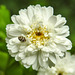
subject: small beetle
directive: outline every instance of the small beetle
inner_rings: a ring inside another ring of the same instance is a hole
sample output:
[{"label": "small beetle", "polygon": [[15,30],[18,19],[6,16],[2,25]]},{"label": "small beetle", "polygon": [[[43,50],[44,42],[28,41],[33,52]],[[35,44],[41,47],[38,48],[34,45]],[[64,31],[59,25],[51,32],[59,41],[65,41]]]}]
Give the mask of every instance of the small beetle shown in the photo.
[{"label": "small beetle", "polygon": [[25,37],[21,36],[18,37],[19,41],[24,42],[26,41]]}]

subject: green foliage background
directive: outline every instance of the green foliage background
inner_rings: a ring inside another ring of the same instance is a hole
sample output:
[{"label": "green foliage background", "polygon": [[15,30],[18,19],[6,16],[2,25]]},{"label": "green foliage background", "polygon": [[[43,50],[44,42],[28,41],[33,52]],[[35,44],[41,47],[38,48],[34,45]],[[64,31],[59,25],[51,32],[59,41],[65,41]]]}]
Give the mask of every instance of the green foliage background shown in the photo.
[{"label": "green foliage background", "polygon": [[18,14],[18,11],[23,8],[27,8],[29,5],[33,5],[40,4],[42,6],[50,6],[54,7],[54,13],[55,15],[60,14],[62,14],[62,16],[66,17],[67,21],[67,25],[69,25],[70,29],[70,34],[71,34],[68,38],[72,41],[73,47],[71,51],[69,51],[73,54],[75,54],[75,0],[0,0],[0,75],[35,75],[38,73],[35,71],[33,71],[31,67],[28,69],[24,68],[20,63],[15,61],[14,58],[13,58],[8,54],[8,50],[7,50],[5,41],[6,35],[6,30],[5,32],[6,25],[12,23],[11,20],[11,15],[16,14]]}]

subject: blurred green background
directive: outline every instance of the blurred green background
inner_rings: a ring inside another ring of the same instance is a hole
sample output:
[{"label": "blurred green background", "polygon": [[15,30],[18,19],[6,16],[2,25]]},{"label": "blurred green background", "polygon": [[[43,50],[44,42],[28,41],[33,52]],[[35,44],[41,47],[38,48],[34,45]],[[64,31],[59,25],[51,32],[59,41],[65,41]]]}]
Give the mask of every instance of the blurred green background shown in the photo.
[{"label": "blurred green background", "polygon": [[74,51],[75,47],[75,0],[0,0],[0,75],[35,75],[38,73],[35,71],[33,71],[31,67],[28,69],[24,68],[20,63],[15,61],[14,58],[13,58],[8,54],[8,50],[7,50],[5,41],[6,35],[6,30],[5,32],[6,25],[12,23],[10,17],[11,19],[11,15],[16,14],[18,14],[18,11],[23,8],[27,8],[29,5],[33,5],[40,4],[42,6],[52,6],[54,9],[54,13],[55,15],[60,14],[65,17],[66,17],[67,21],[67,25],[69,25],[70,29],[70,36],[68,38],[72,41],[73,45],[73,47],[71,51],[69,51],[73,54],[75,54],[75,49]]}]

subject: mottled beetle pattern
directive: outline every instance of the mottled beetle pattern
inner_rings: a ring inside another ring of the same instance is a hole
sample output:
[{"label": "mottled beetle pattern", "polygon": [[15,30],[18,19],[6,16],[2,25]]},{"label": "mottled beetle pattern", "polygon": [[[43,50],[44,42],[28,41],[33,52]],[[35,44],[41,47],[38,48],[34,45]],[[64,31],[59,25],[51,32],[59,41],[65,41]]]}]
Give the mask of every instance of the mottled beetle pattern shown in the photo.
[{"label": "mottled beetle pattern", "polygon": [[26,41],[25,37],[21,36],[18,37],[19,41],[24,42]]}]

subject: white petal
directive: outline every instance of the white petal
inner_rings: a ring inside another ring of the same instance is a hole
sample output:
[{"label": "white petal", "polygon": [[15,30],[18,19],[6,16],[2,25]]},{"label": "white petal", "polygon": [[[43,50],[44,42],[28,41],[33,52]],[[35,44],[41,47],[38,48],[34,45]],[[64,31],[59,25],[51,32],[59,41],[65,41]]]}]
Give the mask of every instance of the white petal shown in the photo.
[{"label": "white petal", "polygon": [[46,52],[50,52],[50,48],[48,47],[44,47],[43,46],[42,51]]},{"label": "white petal", "polygon": [[18,44],[19,46],[20,42],[17,37],[15,38],[13,38],[9,40],[9,45],[14,46],[12,45],[17,45]]},{"label": "white petal", "polygon": [[43,67],[47,68],[48,66],[48,62],[47,64],[48,59],[47,55],[48,57],[48,54],[41,52],[38,54],[38,58],[39,64],[42,68]]},{"label": "white petal", "polygon": [[18,24],[17,20],[16,19],[16,15],[13,15],[11,18],[11,20],[14,22],[12,23]]},{"label": "white petal", "polygon": [[24,24],[30,25],[29,24],[29,19],[26,12],[28,11],[25,9],[23,10],[22,8],[19,12],[21,18],[20,18]]},{"label": "white petal", "polygon": [[7,48],[12,50],[10,51],[13,53],[17,53],[18,51],[18,47],[14,46],[13,45],[10,49],[9,47]]},{"label": "white petal", "polygon": [[67,32],[61,35],[58,36],[68,37],[70,34],[70,33],[68,30]]},{"label": "white petal", "polygon": [[7,34],[9,37],[13,36],[11,37],[19,36],[24,33],[24,31],[21,25],[20,27],[18,24],[9,24],[8,26],[7,24],[6,32],[7,30]]},{"label": "white petal", "polygon": [[37,51],[35,45],[32,44],[28,46],[25,48],[25,53],[36,53]]},{"label": "white petal", "polygon": [[42,10],[41,8],[42,12],[41,10],[44,21],[47,21],[49,18],[50,17],[53,15],[53,8],[49,6],[49,7],[46,8],[45,5],[43,8],[42,6]]},{"label": "white petal", "polygon": [[56,24],[57,20],[56,16],[51,16],[48,21],[50,25],[54,26]]},{"label": "white petal", "polygon": [[60,15],[57,15],[57,21],[59,21],[61,19],[62,15],[58,14]]},{"label": "white petal", "polygon": [[58,15],[57,18],[57,20],[59,16],[60,21],[59,19],[55,25],[55,27],[59,27],[63,26],[66,22],[66,19],[65,18]]},{"label": "white petal", "polygon": [[56,56],[53,54],[49,54],[49,58],[55,65],[56,63]]},{"label": "white petal", "polygon": [[59,43],[60,44],[56,44],[58,49],[63,52],[67,52],[66,51],[65,45],[64,47],[63,45]]},{"label": "white petal", "polygon": [[25,57],[25,53],[23,52],[19,53],[18,55],[20,59],[24,59]]},{"label": "white petal", "polygon": [[24,24],[23,29],[25,32],[26,33],[31,32],[33,30],[29,27],[31,26],[25,25]]},{"label": "white petal", "polygon": [[34,70],[38,70],[39,66],[39,64],[36,56],[36,59],[32,66],[32,67]]},{"label": "white petal", "polygon": [[7,44],[8,49],[11,50],[12,53],[17,53],[19,50],[19,45],[18,47],[17,42],[19,44],[20,43],[17,38],[15,38],[10,40],[9,39],[9,44]]},{"label": "white petal", "polygon": [[46,13],[48,19],[50,17],[53,15],[53,7],[49,6],[48,8],[47,6],[47,15]]},{"label": "white petal", "polygon": [[68,26],[64,26],[60,28],[55,28],[55,29],[57,33],[57,34],[61,34],[66,33],[69,29],[69,27]]},{"label": "white petal", "polygon": [[48,61],[49,53],[43,52],[41,52],[41,57],[44,62]]},{"label": "white petal", "polygon": [[32,55],[29,56],[24,58],[22,61],[23,64],[31,65],[35,62],[36,58],[36,55],[34,55],[30,56]]},{"label": "white petal", "polygon": [[31,65],[24,64],[25,69],[26,68],[29,68],[30,66]]},{"label": "white petal", "polygon": [[30,21],[31,21],[34,14],[34,10],[33,6],[30,5],[27,9],[27,14]]},{"label": "white petal", "polygon": [[15,56],[15,60],[17,61],[20,61],[21,59],[18,54]]},{"label": "white petal", "polygon": [[55,28],[55,31],[57,35],[67,37],[69,34],[69,27],[68,26],[64,26],[60,28]]},{"label": "white petal", "polygon": [[46,7],[42,7],[41,12],[42,10],[42,14],[44,21],[46,20],[47,22],[48,19],[46,13],[47,15],[47,11]]},{"label": "white petal", "polygon": [[32,56],[26,57],[27,60],[26,61],[27,64],[30,65],[34,63],[36,59],[36,55],[34,55]]},{"label": "white petal", "polygon": [[12,53],[11,50],[8,50],[9,54],[13,57],[17,56],[16,55],[16,53]]},{"label": "white petal", "polygon": [[72,44],[71,41],[64,37],[58,36],[57,36],[55,40],[54,41],[59,44],[59,43],[64,46],[67,50],[70,50],[72,48]]},{"label": "white petal", "polygon": [[41,56],[41,51],[38,55],[38,60],[40,65],[42,66],[43,64]]},{"label": "white petal", "polygon": [[[34,8],[34,16],[32,16],[37,18],[38,19],[34,19],[38,21],[42,20],[42,13],[41,6],[40,5],[36,5]],[[34,22],[35,22],[35,21],[34,20]]]},{"label": "white petal", "polygon": [[11,18],[13,22],[13,23],[18,24],[23,24],[24,26],[24,24],[21,19],[20,15],[13,15]]}]

